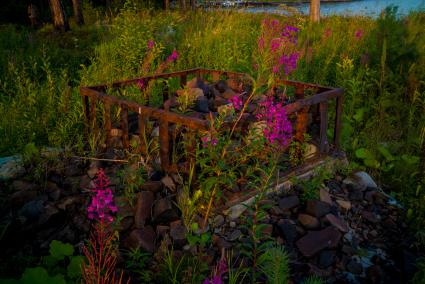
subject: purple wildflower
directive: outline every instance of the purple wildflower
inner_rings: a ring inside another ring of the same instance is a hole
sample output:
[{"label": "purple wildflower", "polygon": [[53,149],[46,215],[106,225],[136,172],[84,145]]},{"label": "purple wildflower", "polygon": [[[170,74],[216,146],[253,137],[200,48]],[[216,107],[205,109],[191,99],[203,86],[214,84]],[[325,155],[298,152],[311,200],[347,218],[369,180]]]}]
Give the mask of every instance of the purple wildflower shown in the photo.
[{"label": "purple wildflower", "polygon": [[89,219],[96,219],[103,222],[103,221],[112,222],[113,220],[112,213],[117,213],[117,208],[114,204],[112,190],[108,187],[110,183],[108,178],[104,173],[103,169],[99,169],[96,180],[94,181],[95,185],[95,189],[93,190],[95,194],[92,198],[87,210]]},{"label": "purple wildflower", "polygon": [[357,39],[361,39],[363,36],[363,30],[360,29],[355,32],[355,36]]},{"label": "purple wildflower", "polygon": [[327,28],[324,32],[324,36],[325,38],[329,38],[330,37],[332,33],[332,29],[331,28]]},{"label": "purple wildflower", "polygon": [[292,126],[286,114],[283,104],[279,102],[275,104],[272,97],[269,97],[266,101],[261,104],[263,111],[258,114],[256,118],[266,121],[267,126],[264,130],[263,134],[267,141],[272,144],[276,144],[283,147],[289,145],[289,143],[292,138]]},{"label": "purple wildflower", "polygon": [[153,48],[155,46],[155,42],[153,40],[149,40],[147,43],[147,47],[149,50]]},{"label": "purple wildflower", "polygon": [[270,49],[272,53],[273,51],[273,53],[277,51],[280,47],[281,46],[280,42],[280,38],[273,38],[270,43]]},{"label": "purple wildflower", "polygon": [[207,135],[202,137],[201,139],[203,148],[207,148],[210,144],[212,146],[216,146],[218,144],[218,140],[211,134],[210,133]]},{"label": "purple wildflower", "polygon": [[238,111],[241,109],[242,109],[243,103],[243,102],[242,98],[237,95],[232,97],[229,100],[232,104],[235,110]]},{"label": "purple wildflower", "polygon": [[265,49],[264,48],[264,37],[261,36],[258,40],[258,48],[261,50]]},{"label": "purple wildflower", "polygon": [[141,80],[138,80],[136,84],[139,89],[142,90],[144,89],[145,85],[144,80],[140,79]]},{"label": "purple wildflower", "polygon": [[291,26],[287,25],[283,28],[283,32],[281,33],[281,37],[282,36],[289,39],[290,42],[295,43],[297,42],[297,36],[299,29],[296,27]]},{"label": "purple wildflower", "polygon": [[228,271],[226,259],[224,258],[223,258],[219,260],[214,271],[214,273],[211,278],[212,279],[206,278],[203,282],[203,284],[222,284],[224,283],[222,279],[223,274],[227,272]]},{"label": "purple wildflower", "polygon": [[279,72],[279,65],[276,65],[272,67],[272,72],[276,74],[277,73]]},{"label": "purple wildflower", "polygon": [[168,62],[172,62],[177,60],[178,58],[178,54],[176,50],[173,50],[171,54],[167,59]]},{"label": "purple wildflower", "polygon": [[284,54],[279,58],[279,65],[283,65],[284,66],[284,70],[285,76],[287,76],[295,70],[296,70],[297,66],[297,62],[299,57],[299,53],[295,52],[286,57]]}]

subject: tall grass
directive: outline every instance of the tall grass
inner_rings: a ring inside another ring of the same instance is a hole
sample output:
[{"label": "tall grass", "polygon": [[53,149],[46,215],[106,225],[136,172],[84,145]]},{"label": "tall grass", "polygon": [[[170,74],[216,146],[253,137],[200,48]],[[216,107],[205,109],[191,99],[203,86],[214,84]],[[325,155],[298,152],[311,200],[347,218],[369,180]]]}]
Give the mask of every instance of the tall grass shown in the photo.
[{"label": "tall grass", "polygon": [[[167,12],[139,9],[129,1],[116,17],[99,19],[99,12],[86,6],[89,15],[97,19],[87,21],[92,23],[82,28],[73,27],[72,32],[64,34],[55,34],[51,27],[47,26],[36,32],[12,26],[0,27],[0,138],[0,155],[18,153],[29,141],[41,145],[61,145],[81,143],[82,123],[82,110],[77,86],[104,83],[145,75],[154,71],[175,48],[180,58],[165,71],[197,67],[242,71],[255,75],[254,63],[261,20],[271,15],[251,14],[236,11],[186,12]],[[357,167],[367,169],[386,186],[394,191],[413,210],[425,213],[419,200],[425,196],[422,192],[419,169],[421,143],[420,134],[425,125],[425,37],[422,30],[425,25],[425,12],[416,12],[402,18],[396,16],[395,10],[390,10],[378,20],[359,16],[353,17],[333,16],[324,18],[320,24],[311,26],[305,17],[272,16],[301,29],[299,40],[302,58],[292,78],[297,80],[345,88],[342,143],[351,161],[355,162]],[[155,53],[147,71],[143,65],[148,49],[146,43],[151,40],[155,41]]]}]

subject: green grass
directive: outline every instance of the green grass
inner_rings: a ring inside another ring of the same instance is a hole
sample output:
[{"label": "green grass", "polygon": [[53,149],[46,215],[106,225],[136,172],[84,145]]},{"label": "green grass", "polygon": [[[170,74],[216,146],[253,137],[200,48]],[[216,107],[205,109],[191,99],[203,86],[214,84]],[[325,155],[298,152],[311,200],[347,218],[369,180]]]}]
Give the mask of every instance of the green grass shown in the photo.
[{"label": "green grass", "polygon": [[[167,71],[197,67],[242,71],[256,76],[254,66],[261,20],[269,15],[244,13],[235,11],[197,12],[178,13],[139,9],[127,4],[116,17],[109,18],[89,6],[85,7],[87,25],[80,28],[72,26],[71,32],[65,34],[55,33],[49,25],[37,31],[11,25],[0,27],[0,135],[0,156],[20,152],[27,143],[55,146],[83,145],[82,107],[77,86],[110,82],[144,75],[153,72],[175,48],[179,54],[179,60],[168,67]],[[342,143],[351,161],[355,162],[355,167],[367,169],[383,184],[392,190],[411,210],[412,219],[418,226],[424,223],[425,217],[423,182],[419,180],[421,137],[425,124],[425,39],[423,32],[425,12],[412,13],[403,18],[395,17],[390,10],[386,17],[375,20],[365,17],[332,16],[324,18],[319,25],[310,26],[305,16],[272,16],[301,29],[299,40],[302,58],[292,78],[301,81],[343,87],[345,91]],[[147,52],[147,43],[150,39],[155,41],[155,51],[146,71],[142,68]]]}]

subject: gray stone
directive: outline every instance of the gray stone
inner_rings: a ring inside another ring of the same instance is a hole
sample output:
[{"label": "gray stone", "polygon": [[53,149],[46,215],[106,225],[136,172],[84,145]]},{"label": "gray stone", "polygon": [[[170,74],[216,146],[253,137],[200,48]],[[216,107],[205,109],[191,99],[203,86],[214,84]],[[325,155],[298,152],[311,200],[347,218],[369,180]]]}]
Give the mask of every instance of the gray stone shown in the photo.
[{"label": "gray stone", "polygon": [[333,251],[327,250],[323,250],[323,251],[319,253],[318,260],[318,266],[323,269],[324,269],[332,265],[335,261],[335,252]]},{"label": "gray stone", "polygon": [[229,233],[228,237],[227,238],[228,241],[232,241],[232,242],[237,240],[242,235],[241,231],[237,229],[238,230],[235,230]]},{"label": "gray stone", "polygon": [[94,179],[96,176],[98,172],[101,167],[101,162],[99,161],[92,161],[90,164],[89,169],[87,171],[87,175],[92,179]]},{"label": "gray stone", "polygon": [[154,193],[149,191],[143,191],[138,194],[138,196],[134,219],[134,223],[136,228],[140,228],[144,227],[145,224],[147,219],[151,216],[151,211],[154,200]]},{"label": "gray stone", "polygon": [[233,206],[226,212],[230,220],[235,220],[239,218],[247,209],[247,206],[246,206],[242,204],[238,204],[234,206]]},{"label": "gray stone", "polygon": [[335,248],[338,244],[341,237],[341,233],[334,227],[331,226],[319,231],[310,231],[303,237],[296,242],[297,247],[304,256],[309,257],[313,256],[320,251],[326,248]]},{"label": "gray stone", "polygon": [[209,108],[209,104],[208,100],[205,96],[201,96],[197,98],[196,103],[195,110],[199,112],[206,113],[210,112]]},{"label": "gray stone", "polygon": [[316,229],[320,227],[320,221],[316,218],[310,215],[306,214],[299,214],[298,219],[298,220],[302,225],[304,228],[309,229]]},{"label": "gray stone", "polygon": [[12,193],[9,199],[9,201],[7,205],[9,205],[12,207],[17,208],[21,207],[26,203],[36,198],[38,194],[37,191],[33,190],[29,191],[25,190],[23,191],[19,191]]},{"label": "gray stone", "polygon": [[362,186],[375,188],[378,187],[374,180],[370,177],[370,175],[363,171],[359,171],[361,172],[356,172],[353,176],[357,178],[357,182],[361,184]]},{"label": "gray stone", "polygon": [[17,155],[16,156],[12,156],[0,158],[0,180],[7,180],[14,179],[18,177],[23,175],[25,173],[25,169],[23,166],[22,160],[21,156]]},{"label": "gray stone", "polygon": [[331,206],[327,203],[317,200],[309,200],[307,201],[306,212],[309,214],[318,218],[319,218],[327,214],[331,211]]},{"label": "gray stone", "polygon": [[213,223],[215,228],[216,227],[220,227],[224,224],[225,220],[223,216],[221,215],[216,215],[214,218]]},{"label": "gray stone", "polygon": [[42,200],[34,200],[27,203],[19,210],[19,214],[23,216],[29,220],[29,221],[37,219],[42,213],[44,209],[44,201]]},{"label": "gray stone", "polygon": [[284,211],[289,210],[299,205],[299,198],[296,196],[288,196],[290,197],[286,197],[279,200],[278,204],[280,209]]},{"label": "gray stone", "polygon": [[277,225],[278,227],[278,229],[281,235],[289,244],[293,244],[295,241],[297,237],[297,230],[296,225],[289,220],[287,219],[280,219]]},{"label": "gray stone", "polygon": [[347,270],[352,273],[356,275],[358,275],[362,273],[363,272],[363,268],[361,264],[354,260],[351,260],[347,263],[346,268]]}]

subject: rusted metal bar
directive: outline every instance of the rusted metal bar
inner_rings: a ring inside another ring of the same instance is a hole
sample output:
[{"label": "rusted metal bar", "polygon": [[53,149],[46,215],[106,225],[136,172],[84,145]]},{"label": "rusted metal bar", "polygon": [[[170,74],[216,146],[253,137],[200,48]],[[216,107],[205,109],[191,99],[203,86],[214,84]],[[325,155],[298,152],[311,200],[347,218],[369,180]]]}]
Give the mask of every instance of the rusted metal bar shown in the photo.
[{"label": "rusted metal bar", "polygon": [[122,135],[122,141],[124,149],[129,147],[129,140],[128,121],[128,110],[127,105],[123,104],[119,107],[121,107],[121,126],[123,134]]},{"label": "rusted metal bar", "polygon": [[167,120],[165,119],[160,119],[159,124],[159,135],[160,153],[161,165],[164,170],[168,170],[170,165],[169,156],[169,137],[168,128],[169,124]]},{"label": "rusted metal bar", "polygon": [[321,102],[336,98],[342,95],[343,92],[342,89],[334,89],[319,93],[308,98],[296,101],[295,102],[285,106],[284,108],[287,114],[290,114],[296,112],[306,106],[311,105],[318,104]]},{"label": "rusted metal bar", "polygon": [[327,136],[328,120],[328,103],[326,102],[321,102],[320,105],[320,118],[321,116],[320,123],[320,140],[319,149],[321,153],[327,153],[329,150],[329,145]]},{"label": "rusted metal bar", "polygon": [[91,97],[90,100],[90,127],[91,127],[95,130],[97,125],[96,120],[96,110],[97,98],[95,97]]},{"label": "rusted metal bar", "polygon": [[181,87],[185,87],[185,86],[187,82],[187,75],[185,74],[183,75],[181,75],[180,78],[180,85]]},{"label": "rusted metal bar", "polygon": [[147,148],[146,129],[147,117],[140,113],[138,115],[138,121],[139,135],[140,141],[139,150],[141,153],[146,155],[147,153]]},{"label": "rusted metal bar", "polygon": [[112,128],[111,113],[111,105],[109,102],[105,101],[104,102],[104,119],[105,129],[106,145],[109,145],[110,143],[110,133]]},{"label": "rusted metal bar", "polygon": [[341,123],[343,107],[343,97],[341,96],[336,98],[336,108],[335,117],[334,136],[334,145],[336,150],[339,150],[340,148],[340,141]]},{"label": "rusted metal bar", "polygon": [[220,73],[217,71],[212,71],[212,79],[215,83],[216,82],[220,80]]}]

